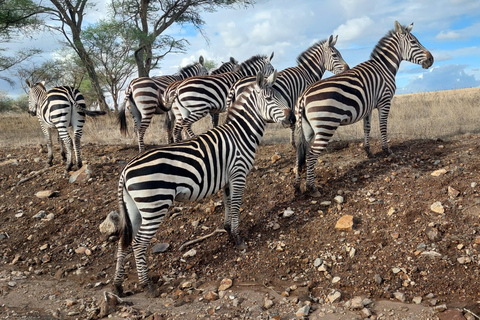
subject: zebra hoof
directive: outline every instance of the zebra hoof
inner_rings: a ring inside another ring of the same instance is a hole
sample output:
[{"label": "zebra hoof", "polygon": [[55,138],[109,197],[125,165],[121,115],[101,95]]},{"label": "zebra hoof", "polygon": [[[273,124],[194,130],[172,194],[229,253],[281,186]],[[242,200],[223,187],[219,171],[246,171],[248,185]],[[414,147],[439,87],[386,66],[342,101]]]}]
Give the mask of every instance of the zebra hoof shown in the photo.
[{"label": "zebra hoof", "polygon": [[120,297],[124,297],[125,295],[124,290],[123,292],[123,288],[121,284],[114,284],[113,287],[113,293],[118,296]]},{"label": "zebra hoof", "polygon": [[308,192],[311,197],[318,198],[322,195],[321,194],[315,186],[313,187],[308,187]]},{"label": "zebra hoof", "polygon": [[242,242],[236,244],[236,248],[241,251],[247,249],[247,247],[245,243],[244,244],[243,240],[239,240]]}]

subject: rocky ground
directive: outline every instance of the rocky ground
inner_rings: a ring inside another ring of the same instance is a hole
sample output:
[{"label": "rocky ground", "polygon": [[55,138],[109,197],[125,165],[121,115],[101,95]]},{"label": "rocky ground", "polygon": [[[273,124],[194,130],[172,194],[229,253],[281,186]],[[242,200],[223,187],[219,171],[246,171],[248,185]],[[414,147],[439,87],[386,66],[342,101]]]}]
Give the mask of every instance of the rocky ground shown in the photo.
[{"label": "rocky ground", "polygon": [[379,152],[374,159],[367,159],[359,143],[334,142],[315,167],[322,197],[314,199],[306,195],[294,196],[293,188],[295,153],[290,145],[263,145],[258,151],[254,169],[249,174],[242,207],[241,233],[247,244],[247,250],[237,251],[225,233],[219,233],[180,251],[180,246],[190,240],[209,234],[222,225],[223,209],[220,194],[196,203],[178,203],[161,227],[151,247],[165,242],[170,246],[162,253],[147,252],[147,260],[152,277],[158,281],[162,295],[151,300],[136,286],[137,278],[133,258],[128,262],[125,289],[133,294],[120,300],[111,295],[111,281],[115,268],[116,236],[99,233],[99,226],[110,212],[117,210],[116,193],[119,173],[127,160],[136,154],[136,147],[85,144],[82,149],[84,160],[90,167],[92,176],[80,176],[74,183],[65,175],[56,149],[54,167],[43,171],[46,155],[39,146],[0,150],[0,316],[11,319],[97,319],[102,317],[140,319],[363,319],[479,319],[480,223],[480,137],[468,135],[449,140],[391,140],[390,145],[396,157],[386,158]]}]

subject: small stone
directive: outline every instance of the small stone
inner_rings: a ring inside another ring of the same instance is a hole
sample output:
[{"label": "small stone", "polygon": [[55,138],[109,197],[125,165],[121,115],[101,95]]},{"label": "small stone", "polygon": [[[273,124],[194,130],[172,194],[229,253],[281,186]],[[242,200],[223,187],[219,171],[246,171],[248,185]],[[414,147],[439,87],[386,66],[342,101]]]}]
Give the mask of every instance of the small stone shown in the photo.
[{"label": "small stone", "polygon": [[296,317],[300,319],[302,319],[307,316],[308,316],[310,309],[310,305],[305,305],[299,309],[296,313]]},{"label": "small stone", "polygon": [[282,158],[277,152],[276,154],[274,154],[271,158],[271,162],[274,163],[278,161],[278,160]]},{"label": "small stone", "polygon": [[455,189],[450,186],[447,187],[449,196],[454,197],[458,197],[458,196],[460,193],[461,192]]},{"label": "small stone", "polygon": [[335,276],[332,280],[332,284],[336,284],[336,283],[340,282],[341,278],[337,276]]},{"label": "small stone", "polygon": [[48,244],[45,244],[41,246],[40,249],[42,251],[47,249],[48,248]]},{"label": "small stone", "polygon": [[271,299],[265,298],[263,307],[268,310],[269,309],[274,305],[274,303]]},{"label": "small stone", "polygon": [[415,296],[412,300],[412,302],[416,304],[420,304],[422,301],[422,297],[418,296],[416,298]]},{"label": "small stone", "polygon": [[401,269],[397,267],[393,267],[395,268],[392,268],[392,272],[395,274],[399,273],[401,270]]},{"label": "small stone", "polygon": [[396,209],[392,207],[388,210],[387,215],[390,216],[391,216],[396,213]]},{"label": "small stone", "polygon": [[337,197],[336,195],[334,199],[338,204],[342,204],[344,201],[344,200],[343,196],[337,195]]},{"label": "small stone", "polygon": [[425,230],[425,232],[428,238],[429,239],[434,242],[435,242],[439,241],[441,237],[440,236],[438,229],[433,227],[428,226]]},{"label": "small stone", "polygon": [[294,213],[294,212],[290,207],[286,209],[283,214],[283,217],[287,218],[292,216]]},{"label": "small stone", "polygon": [[222,280],[218,289],[218,291],[224,291],[228,289],[232,286],[233,282],[231,279],[230,279],[227,278]]},{"label": "small stone", "polygon": [[49,190],[44,190],[43,191],[39,191],[34,195],[39,198],[41,198],[39,199],[54,197],[52,196],[56,195],[57,191]]},{"label": "small stone", "polygon": [[214,301],[218,299],[219,298],[218,294],[212,291],[210,291],[205,294],[204,298],[209,301]]},{"label": "small stone", "polygon": [[395,298],[396,299],[402,302],[405,302],[405,294],[401,292],[397,292],[399,291],[396,292],[393,294]]},{"label": "small stone", "polygon": [[341,298],[341,293],[338,291],[336,290],[334,291],[330,294],[327,296],[327,300],[331,303],[333,303],[337,301]]},{"label": "small stone", "polygon": [[331,205],[331,201],[324,201],[319,204],[322,206],[330,206]]},{"label": "small stone", "polygon": [[362,301],[362,297],[358,296],[350,300],[350,309],[355,310],[362,309],[364,306]]},{"label": "small stone", "polygon": [[468,256],[463,256],[458,258],[457,259],[458,263],[464,265],[462,264],[467,264],[471,262],[471,258]]},{"label": "small stone", "polygon": [[[440,304],[442,305],[438,305],[434,307],[434,310],[437,312],[445,312],[443,311],[447,310],[447,308],[446,304]],[[447,318],[450,319],[452,318]]]},{"label": "small stone", "polygon": [[44,219],[48,221],[50,221],[54,219],[55,215],[52,213],[50,213],[46,215]]},{"label": "small stone", "polygon": [[375,274],[374,276],[374,280],[378,285],[382,284],[383,280],[383,279],[379,274]]},{"label": "small stone", "polygon": [[167,243],[158,243],[153,246],[152,251],[154,253],[162,253],[166,251],[169,247],[170,245]]},{"label": "small stone", "polygon": [[430,209],[434,212],[439,214],[443,214],[444,212],[444,208],[440,201],[436,201],[438,202],[434,202],[430,207]]},{"label": "small stone", "polygon": [[437,315],[439,320],[464,320],[466,319],[461,311],[454,309],[449,309],[442,312]]},{"label": "small stone", "polygon": [[40,219],[44,218],[46,214],[46,211],[42,210],[41,209],[38,213],[33,216],[33,218]]},{"label": "small stone", "polygon": [[184,259],[185,258],[190,257],[194,257],[197,253],[198,252],[194,249],[192,249],[183,254]]},{"label": "small stone", "polygon": [[323,264],[323,260],[320,258],[316,258],[314,261],[314,267],[318,267]]},{"label": "small stone", "polygon": [[439,253],[435,251],[425,251],[420,254],[423,256],[428,256],[432,258],[435,258],[443,256]]},{"label": "small stone", "polygon": [[82,246],[80,248],[79,246],[76,250],[75,248],[75,253],[80,254],[84,254],[86,252],[87,248]]},{"label": "small stone", "polygon": [[437,177],[439,176],[447,173],[447,170],[446,170],[444,168],[436,170],[431,173],[432,176],[437,176]]},{"label": "small stone", "polygon": [[11,265],[15,265],[19,260],[21,256],[18,254],[14,256],[14,258],[10,264]]},{"label": "small stone", "polygon": [[91,165],[87,164],[85,164],[78,170],[72,173],[72,174],[69,179],[69,183],[85,183],[91,178],[93,171]]},{"label": "small stone", "polygon": [[99,225],[99,229],[102,234],[103,234],[107,237],[118,232],[119,228],[119,222],[120,218],[118,213],[115,211],[111,211],[107,216],[105,220]]},{"label": "small stone", "polygon": [[354,226],[353,217],[352,215],[344,215],[346,216],[342,216],[337,222],[334,229],[342,231],[351,230],[352,230]]},{"label": "small stone", "polygon": [[15,214],[16,219],[17,218],[19,218],[23,217],[24,214],[23,211],[20,210],[19,212]]},{"label": "small stone", "polygon": [[68,299],[66,300],[65,301],[65,302],[67,306],[67,307],[71,307],[76,304],[76,300],[74,299]]},{"label": "small stone", "polygon": [[361,311],[361,313],[364,318],[368,318],[372,316],[372,314],[371,310],[367,308],[363,308]]}]

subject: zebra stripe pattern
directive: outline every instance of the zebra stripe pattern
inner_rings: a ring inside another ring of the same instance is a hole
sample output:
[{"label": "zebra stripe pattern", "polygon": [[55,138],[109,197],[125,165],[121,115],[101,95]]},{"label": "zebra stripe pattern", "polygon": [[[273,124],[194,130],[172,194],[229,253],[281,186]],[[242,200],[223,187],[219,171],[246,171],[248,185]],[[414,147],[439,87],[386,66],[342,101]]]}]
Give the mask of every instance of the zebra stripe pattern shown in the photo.
[{"label": "zebra stripe pattern", "polygon": [[[297,127],[298,134],[297,165],[295,184],[296,193],[300,191],[300,174],[306,163],[306,189],[314,196],[320,196],[314,181],[314,167],[320,154],[326,147],[338,126],[352,124],[365,118],[368,125],[373,108],[378,108],[383,151],[391,155],[387,142],[387,120],[392,98],[396,89],[395,76],[399,68],[401,61],[405,60],[420,65],[426,69],[432,65],[434,60],[430,52],[426,50],[411,32],[413,24],[407,27],[400,25],[396,20],[395,28],[379,41],[368,60],[343,73],[318,82],[308,88],[299,98],[295,112],[298,118]],[[368,141],[369,126],[365,132],[365,150],[370,154]]]},{"label": "zebra stripe pattern", "polygon": [[[349,69],[348,65],[343,59],[340,53],[335,47],[338,37],[330,36],[327,40],[319,41],[311,46],[297,57],[297,66],[288,68],[279,72],[277,81],[275,83],[274,87],[283,97],[286,100],[289,107],[294,111],[295,103],[300,95],[308,86],[321,79],[326,69],[335,74],[342,72]],[[230,90],[227,100],[227,109],[246,87],[250,85],[256,79],[253,77],[246,77],[236,82]],[[295,127],[292,125],[291,143],[295,149],[295,138],[294,140]]]},{"label": "zebra stripe pattern", "polygon": [[119,296],[123,294],[122,284],[125,271],[124,267],[128,247],[132,244],[140,285],[147,288],[147,293],[152,296],[159,294],[148,277],[145,253],[148,245],[155,234],[169,207],[176,201],[193,201],[202,199],[223,189],[223,202],[225,207],[224,227],[240,249],[245,246],[239,234],[239,212],[247,175],[253,165],[256,150],[263,136],[267,121],[280,122],[289,127],[295,121],[295,117],[282,97],[271,86],[275,80],[276,72],[265,81],[263,74],[259,72],[256,83],[245,90],[244,94],[230,109],[227,115],[227,122],[223,125],[210,130],[189,140],[148,151],[133,158],[126,166],[120,176],[118,188],[118,197],[120,217],[120,238],[118,247],[116,273],[114,279],[114,290]]},{"label": "zebra stripe pattern", "polygon": [[181,141],[181,130],[185,129],[190,138],[195,136],[191,128],[192,124],[207,115],[207,113],[220,113],[226,111],[226,100],[231,86],[237,81],[242,78],[256,74],[260,71],[267,76],[271,74],[274,70],[270,62],[273,57],[273,54],[269,57],[259,55],[254,56],[240,64],[236,71],[221,74],[190,78],[181,83],[177,88],[176,96],[174,103],[178,109],[178,113],[175,114],[176,120],[174,131],[174,137],[175,141]]},{"label": "zebra stripe pattern", "polygon": [[[207,70],[204,66],[204,59],[200,55],[199,62],[187,66],[181,69],[177,74],[155,77],[142,77],[132,80],[125,91],[125,102],[129,102],[129,110],[133,117],[138,138],[139,151],[142,152],[145,150],[144,139],[145,132],[149,125],[154,114],[162,114],[168,112],[170,109],[164,106],[162,96],[167,86],[172,82],[185,79],[189,77],[208,74]],[[125,116],[125,106],[119,110],[118,119],[122,135],[126,136],[128,133]]]},{"label": "zebra stripe pattern", "polygon": [[[32,115],[36,115],[40,123],[42,131],[47,142],[48,155],[47,166],[53,165],[52,138],[52,129],[58,130],[58,139],[61,149],[61,155],[66,164],[66,172],[70,171],[73,165],[72,158],[72,140],[68,131],[69,127],[72,126],[74,137],[73,149],[75,154],[77,168],[83,167],[80,152],[80,142],[83,130],[83,126],[85,121],[85,115],[91,116],[104,115],[105,111],[90,111],[86,109],[84,98],[80,91],[71,87],[65,86],[52,88],[48,93],[43,82],[32,84],[26,79],[26,83],[29,88],[28,96],[29,112]],[[65,148],[67,152],[65,156]]]},{"label": "zebra stripe pattern", "polygon": [[[163,95],[163,103],[165,107],[169,110],[165,118],[165,126],[167,133],[167,140],[169,144],[174,142],[173,136],[173,132],[175,121],[175,114],[179,114],[178,108],[174,105],[172,109],[172,104],[176,95],[176,91],[178,87],[184,80],[180,80],[172,83],[167,86]],[[238,68],[238,61],[231,56],[229,62],[224,62],[221,66],[211,71],[209,75],[214,75],[228,72],[232,72]],[[212,118],[213,127],[216,127],[218,124],[218,114],[210,114]]]}]

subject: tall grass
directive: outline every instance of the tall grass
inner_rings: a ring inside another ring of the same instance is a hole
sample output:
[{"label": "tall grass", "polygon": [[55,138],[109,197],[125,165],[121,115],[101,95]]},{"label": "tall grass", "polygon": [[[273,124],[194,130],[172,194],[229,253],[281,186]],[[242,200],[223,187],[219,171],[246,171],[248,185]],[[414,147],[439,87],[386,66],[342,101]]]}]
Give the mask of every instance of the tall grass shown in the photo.
[{"label": "tall grass", "polygon": [[[388,137],[393,138],[410,139],[441,138],[447,138],[468,133],[480,133],[480,88],[472,88],[412,94],[398,95],[393,99],[388,122]],[[27,114],[9,113],[1,113],[0,118],[0,147],[19,147],[28,145],[45,144],[38,119]],[[133,121],[127,112],[127,121],[130,137],[124,137],[120,134],[119,127],[113,115],[107,115],[94,118],[87,117],[82,139],[82,143],[137,145],[137,139],[133,132]],[[166,143],[166,134],[163,124],[164,119],[163,115],[155,115],[145,135],[145,140],[147,147],[152,144],[159,145]],[[286,129],[277,124],[269,124],[264,138],[264,144],[280,144],[289,143],[290,137],[290,129]],[[339,128],[334,136],[334,140],[358,140],[363,139],[363,122]],[[193,125],[194,133],[200,133],[211,128],[211,118],[207,117]],[[378,125],[377,110],[372,117],[372,126],[371,135],[373,139],[379,139],[380,135]],[[222,114],[220,122],[225,118]]]}]

